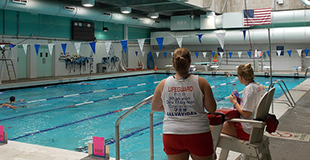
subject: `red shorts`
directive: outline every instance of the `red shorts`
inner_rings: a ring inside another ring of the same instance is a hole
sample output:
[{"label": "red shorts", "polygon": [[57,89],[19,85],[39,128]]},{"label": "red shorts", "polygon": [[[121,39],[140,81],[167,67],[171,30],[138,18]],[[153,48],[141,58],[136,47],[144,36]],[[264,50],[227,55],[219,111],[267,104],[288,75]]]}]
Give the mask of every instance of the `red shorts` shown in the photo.
[{"label": "red shorts", "polygon": [[235,128],[235,129],[237,133],[238,138],[244,140],[249,140],[250,134],[248,134],[244,131],[240,122],[235,122],[233,123]]},{"label": "red shorts", "polygon": [[163,134],[163,138],[164,150],[167,155],[180,154],[180,153],[189,152],[197,156],[209,156],[213,154],[214,153],[213,148],[213,142],[211,132],[205,132],[207,133],[193,134],[184,135],[172,134]]}]

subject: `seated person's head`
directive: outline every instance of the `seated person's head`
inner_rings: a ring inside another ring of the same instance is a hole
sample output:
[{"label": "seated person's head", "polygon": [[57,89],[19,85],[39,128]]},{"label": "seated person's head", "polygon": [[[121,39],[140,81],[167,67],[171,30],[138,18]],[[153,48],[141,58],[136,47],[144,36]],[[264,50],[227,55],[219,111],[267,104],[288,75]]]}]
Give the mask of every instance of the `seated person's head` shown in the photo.
[{"label": "seated person's head", "polygon": [[11,102],[15,101],[15,97],[13,96],[11,96],[10,99]]},{"label": "seated person's head", "polygon": [[252,67],[251,64],[252,63],[247,63],[249,64],[242,64],[238,67],[237,71],[238,75],[239,75],[245,79],[245,80],[249,81],[253,81],[255,76],[254,77],[254,72]]}]

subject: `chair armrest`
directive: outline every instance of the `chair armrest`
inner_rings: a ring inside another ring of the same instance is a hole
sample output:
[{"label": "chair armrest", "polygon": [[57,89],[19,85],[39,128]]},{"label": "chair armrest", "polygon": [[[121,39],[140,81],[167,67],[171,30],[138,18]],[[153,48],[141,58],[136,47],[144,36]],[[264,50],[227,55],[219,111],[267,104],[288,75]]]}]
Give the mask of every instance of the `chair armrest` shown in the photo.
[{"label": "chair armrest", "polygon": [[231,122],[235,122],[246,123],[250,123],[254,126],[253,127],[257,128],[261,128],[265,127],[265,122],[260,121],[256,120],[241,119],[239,118],[234,118],[226,121]]}]

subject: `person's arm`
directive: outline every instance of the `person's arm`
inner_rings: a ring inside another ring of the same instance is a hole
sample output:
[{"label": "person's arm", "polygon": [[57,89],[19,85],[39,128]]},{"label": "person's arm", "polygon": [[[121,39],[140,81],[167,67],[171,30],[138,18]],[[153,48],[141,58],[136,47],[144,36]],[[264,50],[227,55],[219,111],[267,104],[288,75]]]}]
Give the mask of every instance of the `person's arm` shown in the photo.
[{"label": "person's arm", "polygon": [[242,110],[242,107],[239,103],[238,105],[237,98],[234,94],[233,92],[230,96],[230,101],[233,105],[244,118],[248,119],[252,114],[252,112],[248,111]]},{"label": "person's arm", "polygon": [[9,107],[15,110],[15,109],[19,107],[16,107],[10,104],[5,103],[3,104],[2,104],[0,108],[2,108],[4,106]]},{"label": "person's arm", "polygon": [[205,109],[210,113],[214,113],[217,107],[216,101],[215,101],[213,93],[210,85],[204,78],[200,77],[198,79],[199,86],[204,95],[203,102]]},{"label": "person's arm", "polygon": [[156,88],[152,99],[152,103],[151,105],[152,111],[164,111],[164,108],[162,102],[161,96],[164,86],[166,80],[165,79],[163,80],[158,84]]}]

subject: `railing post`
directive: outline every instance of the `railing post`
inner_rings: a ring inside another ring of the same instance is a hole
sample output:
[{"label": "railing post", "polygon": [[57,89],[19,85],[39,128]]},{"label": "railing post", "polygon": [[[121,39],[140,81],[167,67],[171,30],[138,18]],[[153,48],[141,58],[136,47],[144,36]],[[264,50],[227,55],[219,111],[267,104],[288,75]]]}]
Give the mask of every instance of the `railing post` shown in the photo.
[{"label": "railing post", "polygon": [[148,102],[152,100],[153,96],[153,95],[150,96],[141,101],[130,109],[121,115],[117,120],[115,124],[115,136],[116,146],[115,150],[116,154],[115,153],[116,159],[116,160],[120,160],[120,145],[119,128],[120,122],[126,117],[133,112]]},{"label": "railing post", "polygon": [[150,160],[154,160],[154,139],[153,124],[153,111],[151,111],[150,114]]}]

